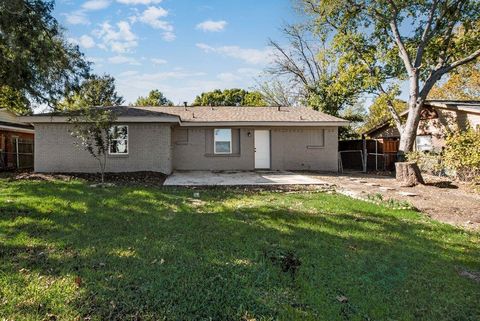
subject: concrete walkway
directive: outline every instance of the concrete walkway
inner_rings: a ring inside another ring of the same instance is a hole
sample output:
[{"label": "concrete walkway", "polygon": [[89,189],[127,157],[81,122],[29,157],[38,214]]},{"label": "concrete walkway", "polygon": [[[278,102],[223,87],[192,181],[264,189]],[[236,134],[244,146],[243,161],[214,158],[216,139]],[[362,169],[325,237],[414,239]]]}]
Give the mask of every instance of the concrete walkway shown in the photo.
[{"label": "concrete walkway", "polygon": [[328,183],[319,179],[315,178],[311,175],[284,171],[279,172],[275,171],[223,171],[219,172],[203,171],[179,171],[172,174],[165,180],[164,185],[169,186],[206,186],[221,185],[225,186],[268,185],[329,185]]}]

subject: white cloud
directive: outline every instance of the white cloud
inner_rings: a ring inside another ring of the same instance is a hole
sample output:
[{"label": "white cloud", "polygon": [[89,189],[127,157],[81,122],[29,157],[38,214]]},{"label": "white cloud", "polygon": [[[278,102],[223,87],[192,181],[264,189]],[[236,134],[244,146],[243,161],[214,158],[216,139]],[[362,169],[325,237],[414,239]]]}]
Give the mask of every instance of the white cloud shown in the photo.
[{"label": "white cloud", "polygon": [[107,8],[110,4],[110,1],[108,0],[88,0],[90,1],[86,1],[82,6],[83,9],[88,10],[99,10]]},{"label": "white cloud", "polygon": [[217,78],[223,81],[228,82],[232,82],[238,80],[242,79],[241,78],[240,76],[233,73],[227,72],[223,73],[221,73],[217,75]]},{"label": "white cloud", "polygon": [[101,39],[102,43],[99,47],[106,50],[108,49],[114,52],[121,53],[129,52],[130,50],[138,45],[137,36],[132,32],[130,28],[130,24],[126,21],[121,21],[116,24],[117,30],[108,22],[105,22],[100,25],[100,29],[94,30],[93,34],[98,38]]},{"label": "white cloud", "polygon": [[264,71],[261,71],[263,70],[252,68],[239,68],[237,71],[238,73],[243,75],[244,76],[253,76],[251,77],[257,76]]},{"label": "white cloud", "polygon": [[198,29],[207,32],[218,32],[223,31],[227,24],[227,22],[223,20],[217,21],[208,20],[197,24],[196,29]]},{"label": "white cloud", "polygon": [[100,57],[88,57],[87,59],[88,61],[93,63],[97,66],[102,66],[104,61],[104,59]]},{"label": "white cloud", "polygon": [[66,22],[71,25],[87,25],[91,23],[83,10],[78,10],[70,13],[64,13],[61,15],[65,16]]},{"label": "white cloud", "polygon": [[176,37],[172,30],[174,30],[173,26],[170,22],[160,19],[168,16],[168,11],[161,7],[150,6],[145,10],[143,12],[138,18],[138,20],[156,29],[163,30],[162,38],[166,41],[173,41]]},{"label": "white cloud", "polygon": [[118,0],[116,1],[123,4],[132,5],[138,5],[143,4],[141,5],[157,4],[162,2],[162,0]]},{"label": "white cloud", "polygon": [[227,46],[213,47],[203,43],[198,43],[195,45],[206,53],[215,53],[226,56],[242,60],[249,64],[266,64],[272,60],[272,54],[271,49],[267,48],[260,50],[261,49],[246,48],[242,48],[238,46]]},{"label": "white cloud", "polygon": [[156,65],[160,65],[168,63],[167,62],[166,60],[159,58],[152,58],[151,61],[153,63]]},{"label": "white cloud", "polygon": [[84,48],[87,49],[91,48],[95,46],[95,42],[93,38],[87,35],[83,35],[79,38],[69,38],[70,42],[75,43],[73,44],[79,45]]},{"label": "white cloud", "polygon": [[216,81],[215,85],[198,87],[197,82],[201,83],[206,74],[202,72],[194,72],[182,70],[171,70],[169,71],[154,73],[140,73],[136,71],[126,71],[117,75],[116,76],[118,90],[122,93],[128,102],[134,102],[138,96],[147,94],[149,90],[158,89],[165,93],[168,98],[172,99],[176,103],[180,103],[185,100],[192,100],[199,93],[203,91],[207,86],[210,91],[221,83],[221,81]]},{"label": "white cloud", "polygon": [[118,56],[109,57],[107,61],[112,64],[122,64],[137,65],[141,65],[137,60],[131,57],[121,56],[123,55],[116,55]]},{"label": "white cloud", "polygon": [[82,35],[79,40],[80,45],[85,48],[91,48],[95,46],[95,42],[93,38],[87,35]]}]

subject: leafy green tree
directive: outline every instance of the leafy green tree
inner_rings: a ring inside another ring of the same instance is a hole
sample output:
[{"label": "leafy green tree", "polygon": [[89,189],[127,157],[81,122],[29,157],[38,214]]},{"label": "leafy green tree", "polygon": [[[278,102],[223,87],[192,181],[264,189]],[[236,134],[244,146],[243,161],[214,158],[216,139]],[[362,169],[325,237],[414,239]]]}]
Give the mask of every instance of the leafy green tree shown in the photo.
[{"label": "leafy green tree", "polygon": [[151,90],[148,95],[149,96],[143,97],[139,97],[134,104],[136,106],[173,106],[173,102],[166,98],[163,93],[158,90]]},{"label": "leafy green tree", "polygon": [[4,85],[13,90],[21,97],[29,98],[38,103],[53,105],[69,90],[76,88],[81,81],[89,73],[89,65],[77,46],[71,44],[64,38],[63,31],[56,20],[52,15],[54,5],[53,1],[31,0],[1,0],[0,5],[0,87],[4,90]]},{"label": "leafy green tree", "polygon": [[64,109],[73,110],[97,106],[104,107],[121,105],[124,101],[123,97],[118,95],[115,86],[115,79],[111,76],[106,74],[102,76],[94,75],[89,76],[85,81],[84,80],[78,89],[68,94],[64,100],[57,105],[58,109]]},{"label": "leafy green tree", "polygon": [[408,82],[408,116],[403,124],[392,100],[388,102],[388,108],[400,133],[400,151],[404,153],[412,151],[423,105],[430,91],[441,77],[458,67],[474,61],[480,54],[480,2],[475,0],[442,1],[438,0],[415,1],[411,0],[345,0],[337,1],[299,0],[308,14],[315,22],[315,31],[324,39],[331,39],[331,46],[341,53],[340,61],[358,67],[357,72],[367,75],[366,82],[369,92],[391,95],[399,87],[393,85],[396,80]]},{"label": "leafy green tree", "polygon": [[449,76],[448,80],[442,83],[438,83],[434,86],[429,94],[428,99],[464,100],[480,100],[480,62],[478,62],[473,66],[461,66]]},{"label": "leafy green tree", "polygon": [[360,129],[361,132],[364,132],[374,128],[379,125],[389,120],[393,122],[391,115],[388,108],[388,103],[392,103],[396,111],[399,114],[403,112],[407,109],[407,104],[405,101],[384,95],[380,95],[374,100],[372,104],[369,108],[368,114],[365,118],[365,121],[363,125]]},{"label": "leafy green tree", "polygon": [[226,89],[222,91],[218,89],[210,92],[205,92],[195,98],[193,105],[196,106],[262,106],[266,106],[266,104],[261,93],[257,92],[249,92],[243,89],[233,88],[235,89]]},{"label": "leafy green tree", "polygon": [[20,92],[8,86],[0,86],[0,108],[5,108],[19,115],[25,115],[31,113],[30,104],[29,100]]},{"label": "leafy green tree", "polygon": [[245,106],[266,107],[267,105],[263,96],[260,92],[256,91],[252,91],[254,92],[247,92],[244,97],[243,104],[243,106]]}]

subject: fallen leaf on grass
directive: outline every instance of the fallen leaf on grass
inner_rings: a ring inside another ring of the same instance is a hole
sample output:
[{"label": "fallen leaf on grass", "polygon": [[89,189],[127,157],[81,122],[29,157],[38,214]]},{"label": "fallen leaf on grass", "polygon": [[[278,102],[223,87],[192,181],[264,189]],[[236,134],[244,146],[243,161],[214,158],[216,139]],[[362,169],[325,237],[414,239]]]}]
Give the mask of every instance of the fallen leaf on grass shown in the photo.
[{"label": "fallen leaf on grass", "polygon": [[83,286],[82,285],[82,279],[78,276],[76,277],[75,278],[75,284],[79,287]]}]

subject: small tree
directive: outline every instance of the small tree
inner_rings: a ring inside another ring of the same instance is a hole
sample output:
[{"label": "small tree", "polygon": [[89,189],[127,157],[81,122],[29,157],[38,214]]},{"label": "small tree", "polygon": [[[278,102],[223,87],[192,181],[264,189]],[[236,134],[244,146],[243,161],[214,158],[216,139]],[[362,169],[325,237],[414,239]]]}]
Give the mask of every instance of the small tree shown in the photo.
[{"label": "small tree", "polygon": [[113,139],[115,139],[117,134],[111,130],[116,119],[116,115],[112,110],[103,108],[87,108],[80,110],[69,118],[69,122],[73,124],[73,128],[70,132],[73,137],[78,140],[74,144],[89,152],[92,157],[97,160],[99,164],[102,184],[104,183],[104,177],[107,160],[107,154]]}]

